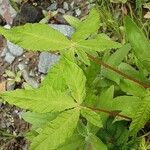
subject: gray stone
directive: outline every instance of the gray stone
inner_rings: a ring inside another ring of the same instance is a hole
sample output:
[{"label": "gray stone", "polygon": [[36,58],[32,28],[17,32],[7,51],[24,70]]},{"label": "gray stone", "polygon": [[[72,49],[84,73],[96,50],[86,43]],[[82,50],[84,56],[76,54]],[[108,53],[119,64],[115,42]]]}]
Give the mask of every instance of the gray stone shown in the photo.
[{"label": "gray stone", "polygon": [[61,25],[55,24],[51,24],[51,28],[52,27],[57,30],[63,34],[68,37],[71,37],[75,30],[74,29],[74,28],[68,25]]},{"label": "gray stone", "polygon": [[25,69],[27,66],[23,63],[22,62],[18,64],[19,71],[20,69],[21,71]]},{"label": "gray stone", "polygon": [[64,2],[63,5],[63,9],[65,10],[69,10],[69,6],[67,2]]},{"label": "gray stone", "polygon": [[7,46],[9,50],[15,57],[20,56],[23,54],[23,49],[17,45],[14,44],[8,41],[7,42]]},{"label": "gray stone", "polygon": [[79,8],[75,10],[76,15],[79,16],[81,15],[81,10]]},{"label": "gray stone", "polygon": [[6,88],[8,92],[9,91],[14,90],[14,89],[16,85],[15,83],[7,82]]},{"label": "gray stone", "polygon": [[7,52],[8,52],[8,49],[9,48],[5,47],[2,52],[1,55],[1,57],[5,57]]},{"label": "gray stone", "polygon": [[51,4],[47,9],[51,11],[55,11],[57,9],[57,5],[59,5],[55,2],[56,3]]},{"label": "gray stone", "polygon": [[74,8],[74,4],[75,4],[73,0],[70,5],[71,7],[72,10]]},{"label": "gray stone", "polygon": [[5,61],[11,64],[15,59],[15,57],[9,52],[7,52],[4,59]]},{"label": "gray stone", "polygon": [[28,84],[34,88],[38,88],[39,87],[39,83],[33,78],[29,76],[29,72],[25,69],[23,70],[22,71],[22,75],[24,79]]},{"label": "gray stone", "polygon": [[65,14],[65,10],[61,8],[58,8],[57,11],[58,13]]},{"label": "gray stone", "polygon": [[59,56],[55,54],[51,54],[47,52],[42,52],[39,57],[38,70],[40,73],[46,74],[47,73],[49,68],[51,68],[53,64],[54,64],[59,60]]}]

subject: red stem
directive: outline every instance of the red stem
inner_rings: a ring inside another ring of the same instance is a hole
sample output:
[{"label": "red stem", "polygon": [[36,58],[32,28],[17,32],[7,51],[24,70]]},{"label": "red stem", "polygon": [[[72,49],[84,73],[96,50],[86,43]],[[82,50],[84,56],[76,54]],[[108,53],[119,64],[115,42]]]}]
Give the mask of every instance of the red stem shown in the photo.
[{"label": "red stem", "polygon": [[122,115],[117,112],[110,111],[102,109],[90,107],[86,107],[94,111],[103,112],[108,114],[112,116],[118,116],[130,121],[131,121],[131,118],[127,116]]},{"label": "red stem", "polygon": [[116,68],[113,67],[105,63],[100,60],[99,60],[92,56],[88,54],[87,54],[90,60],[91,60],[96,63],[96,64],[101,65],[104,67],[109,69],[119,74],[127,79],[132,81],[136,83],[145,88],[150,88],[150,85],[148,84],[146,84],[128,75],[122,72]]}]

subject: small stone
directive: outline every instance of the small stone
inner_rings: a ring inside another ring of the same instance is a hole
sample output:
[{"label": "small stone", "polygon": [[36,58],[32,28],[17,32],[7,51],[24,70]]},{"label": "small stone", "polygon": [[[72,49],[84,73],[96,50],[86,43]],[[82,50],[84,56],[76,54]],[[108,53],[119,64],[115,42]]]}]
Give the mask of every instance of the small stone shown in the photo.
[{"label": "small stone", "polygon": [[19,63],[18,66],[19,70],[21,70],[21,71],[25,69],[27,66],[23,63]]},{"label": "small stone", "polygon": [[24,79],[28,84],[34,88],[38,88],[39,87],[39,83],[33,78],[29,76],[29,72],[25,69],[22,71],[22,75]]},{"label": "small stone", "polygon": [[23,54],[23,49],[17,45],[14,44],[8,41],[7,40],[7,45],[9,50],[15,57],[20,56]]},{"label": "small stone", "polygon": [[64,2],[63,5],[63,9],[65,10],[69,10],[69,6],[67,2]]},{"label": "small stone", "polygon": [[15,59],[15,57],[9,52],[7,52],[4,59],[5,61],[11,64]]},{"label": "small stone", "polygon": [[52,27],[57,30],[63,34],[68,37],[71,37],[75,30],[74,29],[74,28],[68,25],[61,25],[55,24],[51,24],[51,28]]},{"label": "small stone", "polygon": [[8,52],[8,49],[9,48],[5,47],[2,52],[1,55],[1,57],[5,57],[7,52]]},{"label": "small stone", "polygon": [[74,1],[72,1],[70,5],[72,10],[74,7]]},{"label": "small stone", "polygon": [[81,10],[79,8],[75,10],[76,15],[79,16],[81,15]]},{"label": "small stone", "polygon": [[47,52],[42,52],[39,57],[38,71],[41,73],[46,74],[47,73],[49,68],[51,68],[53,64],[54,64],[59,60],[59,56],[55,54],[51,54]]},{"label": "small stone", "polygon": [[56,2],[52,4],[47,8],[47,10],[54,11],[58,8],[57,7],[58,4]]},{"label": "small stone", "polygon": [[7,82],[7,83],[6,87],[7,91],[11,91],[14,90],[14,89],[16,85],[15,83]]},{"label": "small stone", "polygon": [[65,14],[65,10],[61,8],[58,8],[57,11],[58,13]]}]

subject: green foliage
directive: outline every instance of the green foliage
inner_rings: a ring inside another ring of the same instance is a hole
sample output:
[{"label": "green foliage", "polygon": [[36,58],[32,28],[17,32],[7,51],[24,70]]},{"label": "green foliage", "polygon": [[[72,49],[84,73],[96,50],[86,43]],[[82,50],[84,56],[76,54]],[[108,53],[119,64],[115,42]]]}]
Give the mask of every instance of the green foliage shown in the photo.
[{"label": "green foliage", "polygon": [[150,48],[150,44],[148,40],[144,34],[136,24],[128,17],[126,17],[125,20],[125,25],[127,36],[128,39],[133,49],[135,55],[144,67],[149,71],[150,65],[150,54],[149,56]]},{"label": "green foliage", "polygon": [[47,25],[43,24],[25,24],[27,25],[15,27],[9,30],[7,29],[4,30],[1,26],[0,29],[0,33],[1,33],[8,39],[12,42],[26,49],[32,50],[35,51],[39,50],[40,51],[47,51],[52,50],[65,49],[70,47],[71,43],[70,41],[59,32],[55,30],[51,27]]},{"label": "green foliage", "polygon": [[[112,40],[105,34],[99,32],[100,22],[99,13],[96,8],[93,8],[87,17],[82,21],[70,16],[64,16],[68,23],[73,26],[76,30],[70,39],[69,39],[49,26],[44,24],[27,24],[23,26],[15,27],[9,30],[0,27],[0,33],[12,42],[28,50],[37,51],[59,51],[60,59],[49,71],[39,88],[35,89],[17,89],[13,91],[1,92],[0,97],[9,103],[28,110],[22,117],[26,121],[33,125],[30,131],[25,136],[31,141],[30,150],[77,150],[99,150],[116,149],[125,150],[134,148],[137,149],[137,142],[141,133],[140,131],[145,125],[150,118],[150,108],[148,82],[148,72],[143,69],[145,67],[149,72],[149,51],[150,45],[143,33],[129,17],[125,17],[125,26],[128,40],[130,43],[121,44]],[[130,64],[128,58],[130,54],[134,55],[132,64]]]},{"label": "green foliage", "polygon": [[150,97],[148,96],[147,96],[141,100],[138,105],[137,112],[136,110],[133,114],[133,120],[131,124],[130,129],[131,134],[135,134],[142,128],[143,128],[147,121],[149,120],[150,116]]}]

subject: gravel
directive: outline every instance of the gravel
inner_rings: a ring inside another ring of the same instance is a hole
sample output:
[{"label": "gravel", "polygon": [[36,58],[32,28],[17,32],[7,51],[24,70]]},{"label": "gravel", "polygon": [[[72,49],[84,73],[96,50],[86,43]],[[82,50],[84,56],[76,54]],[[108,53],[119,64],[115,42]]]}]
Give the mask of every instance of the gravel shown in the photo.
[{"label": "gravel", "polygon": [[58,8],[57,7],[58,4],[56,2],[52,4],[47,8],[47,10],[54,11]]},{"label": "gravel", "polygon": [[14,55],[16,57],[21,56],[23,53],[23,49],[17,45],[14,44],[9,41],[7,41],[7,45],[8,49],[12,55]]},{"label": "gravel", "polygon": [[69,10],[69,6],[67,2],[64,2],[63,5],[63,9],[65,10]]},{"label": "gravel", "polygon": [[42,52],[39,57],[38,71],[41,73],[46,74],[47,73],[49,68],[51,68],[53,64],[54,64],[59,60],[59,56],[55,54],[51,54],[47,52]]}]

